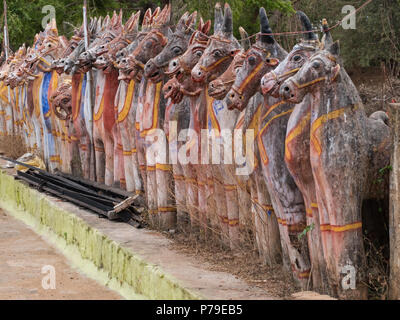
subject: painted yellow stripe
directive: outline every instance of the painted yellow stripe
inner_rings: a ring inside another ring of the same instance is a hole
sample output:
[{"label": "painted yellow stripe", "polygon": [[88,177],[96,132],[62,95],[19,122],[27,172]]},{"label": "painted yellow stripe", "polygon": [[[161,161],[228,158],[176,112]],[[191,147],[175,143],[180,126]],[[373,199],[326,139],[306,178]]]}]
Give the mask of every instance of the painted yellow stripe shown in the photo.
[{"label": "painted yellow stripe", "polygon": [[157,162],[156,167],[157,170],[166,171],[171,171],[172,169],[172,165],[162,164],[158,164]]},{"label": "painted yellow stripe", "polygon": [[151,128],[146,129],[141,132],[140,136],[143,137],[151,130],[156,128],[157,127],[158,119],[159,106],[160,102],[160,98],[162,87],[162,82],[158,82],[156,85],[155,96],[154,100],[153,113],[153,123]]},{"label": "painted yellow stripe", "polygon": [[[322,150],[321,145],[319,139],[316,134],[316,131],[325,123],[330,120],[335,119],[341,116],[349,107],[343,107],[345,108],[338,109],[331,112],[327,114],[325,114],[320,117],[313,122],[311,128],[311,134],[310,141],[311,139],[311,144],[319,156],[320,155],[321,155]],[[353,105],[353,110],[359,109],[359,105]]]},{"label": "painted yellow stripe", "polygon": [[261,159],[263,161],[264,165],[267,165],[269,161],[265,147],[262,140],[262,137],[264,133],[272,121],[284,115],[292,113],[293,109],[293,108],[289,110],[281,113],[275,116],[269,120],[260,132],[258,136],[258,143]]},{"label": "painted yellow stripe", "polygon": [[239,94],[243,95],[243,90],[259,71],[263,66],[264,65],[264,61],[263,61],[256,66],[256,67],[243,82],[240,86],[239,89]]},{"label": "painted yellow stripe", "polygon": [[226,191],[233,191],[237,189],[237,186],[235,185],[224,185],[225,192]]},{"label": "painted yellow stripe", "polygon": [[167,212],[176,212],[177,210],[177,208],[175,207],[158,207],[158,212],[164,213]]},{"label": "painted yellow stripe", "polygon": [[105,99],[104,98],[105,95],[104,92],[100,103],[99,110],[95,113],[93,117],[94,121],[96,121],[100,120],[103,114],[104,108]]},{"label": "painted yellow stripe", "polygon": [[76,104],[73,116],[73,120],[76,120],[80,112],[81,102],[81,95],[83,82],[84,78],[84,74],[81,74],[81,76],[79,82],[78,90],[77,95]]},{"label": "painted yellow stripe", "polygon": [[311,112],[308,112],[305,116],[294,129],[293,128],[287,136],[285,142],[285,159],[290,160],[292,159],[292,156],[289,151],[288,147],[289,143],[302,133],[304,129],[310,121],[311,117]]},{"label": "painted yellow stripe", "polygon": [[119,114],[118,112],[118,115],[117,122],[121,122],[124,121],[127,116],[128,115],[132,105],[132,102],[134,93],[135,85],[135,81],[133,80],[131,80],[129,84],[123,108]]},{"label": "painted yellow stripe", "polygon": [[323,225],[320,226],[320,230],[323,231],[342,232],[353,230],[356,230],[362,228],[362,222],[356,222],[356,223],[344,225],[342,226],[336,226],[327,224]]}]

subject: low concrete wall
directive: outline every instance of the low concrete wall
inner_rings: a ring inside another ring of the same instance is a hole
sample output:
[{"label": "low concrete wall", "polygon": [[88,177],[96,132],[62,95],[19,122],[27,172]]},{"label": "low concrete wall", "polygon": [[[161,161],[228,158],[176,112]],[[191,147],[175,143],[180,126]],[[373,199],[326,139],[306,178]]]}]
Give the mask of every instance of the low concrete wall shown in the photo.
[{"label": "low concrete wall", "polygon": [[100,231],[92,227],[85,221],[76,215],[64,209],[55,201],[20,182],[15,180],[12,176],[0,171],[0,206],[10,214],[21,220],[33,228],[38,233],[46,236],[57,248],[61,250],[81,269],[100,282],[119,292],[123,296],[130,299],[201,299],[201,296],[182,286],[177,280],[161,271],[158,266],[147,262]]}]

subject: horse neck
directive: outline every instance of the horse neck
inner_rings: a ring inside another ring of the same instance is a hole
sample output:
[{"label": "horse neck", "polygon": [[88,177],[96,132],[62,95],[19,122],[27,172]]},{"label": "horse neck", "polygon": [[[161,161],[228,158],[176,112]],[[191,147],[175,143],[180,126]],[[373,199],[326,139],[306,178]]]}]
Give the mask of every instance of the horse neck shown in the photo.
[{"label": "horse neck", "polygon": [[[256,116],[259,109],[263,104],[264,103],[264,99],[263,95],[259,92],[257,92],[249,101],[247,106],[245,110],[244,118],[243,129],[247,129],[251,123],[255,120],[256,120],[258,123],[259,119],[255,119],[255,116]],[[255,126],[258,127],[258,126],[259,125]]]},{"label": "horse neck", "polygon": [[205,85],[202,90],[198,96],[190,97],[190,122],[189,127],[195,130],[199,135],[201,129],[205,129],[207,125],[207,107],[208,103],[207,98],[207,88]]},{"label": "horse neck", "polygon": [[317,116],[330,113],[337,110],[351,106],[358,105],[358,109],[364,110],[359,94],[354,84],[346,72],[343,68],[334,83],[326,84],[322,87],[311,94],[311,105],[312,115]]}]

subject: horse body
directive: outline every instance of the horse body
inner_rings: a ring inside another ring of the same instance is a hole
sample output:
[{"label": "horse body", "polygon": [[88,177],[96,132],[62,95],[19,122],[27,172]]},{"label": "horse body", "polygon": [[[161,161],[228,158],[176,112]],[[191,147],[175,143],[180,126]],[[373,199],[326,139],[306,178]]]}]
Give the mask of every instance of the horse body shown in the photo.
[{"label": "horse body", "polygon": [[[311,102],[309,96],[300,103],[295,105],[287,125],[287,129],[285,145],[285,159],[286,165],[303,196],[305,207],[306,205],[307,225],[312,227],[307,233],[310,258],[312,265],[312,271],[311,275],[313,282],[313,289],[322,293],[330,293],[329,285],[327,279],[327,270],[322,248],[320,224],[318,211],[318,207],[315,190],[315,185],[311,167],[309,150],[310,134]],[[277,68],[264,76],[261,82],[264,96],[269,94],[279,98],[279,93],[280,85],[288,78],[296,73],[299,69],[316,51],[320,49],[320,44],[313,32],[306,33],[306,39],[296,45],[284,60],[280,62]],[[307,31],[311,31],[312,27],[306,15],[302,12],[298,12],[304,28]],[[327,30],[323,44],[331,40],[329,32]],[[323,26],[328,30],[327,26]]]},{"label": "horse body", "polygon": [[[389,163],[389,148],[390,132],[382,117],[366,116],[361,100],[354,85],[345,71],[340,65],[338,42],[316,53],[302,67],[296,75],[285,81],[281,88],[280,93],[294,103],[300,103],[309,92],[311,106],[310,159],[316,188],[323,250],[328,272],[328,280],[336,295],[343,298],[367,298],[367,292],[365,285],[365,257],[363,245],[361,215],[362,201],[371,196],[371,188],[380,168]],[[349,266],[355,267],[357,276],[357,289],[346,292],[340,285],[342,269]]]}]

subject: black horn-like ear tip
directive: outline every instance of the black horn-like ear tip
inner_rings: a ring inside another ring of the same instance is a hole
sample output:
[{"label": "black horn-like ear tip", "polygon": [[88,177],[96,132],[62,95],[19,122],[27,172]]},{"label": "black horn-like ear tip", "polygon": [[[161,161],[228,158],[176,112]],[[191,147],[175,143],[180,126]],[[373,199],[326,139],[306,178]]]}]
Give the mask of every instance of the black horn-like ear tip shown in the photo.
[{"label": "black horn-like ear tip", "polygon": [[310,32],[313,30],[312,25],[307,15],[303,12],[299,10],[296,13],[300,20],[304,31],[311,31],[305,35],[305,38],[308,40],[313,40],[317,39],[317,37],[314,32]]}]

